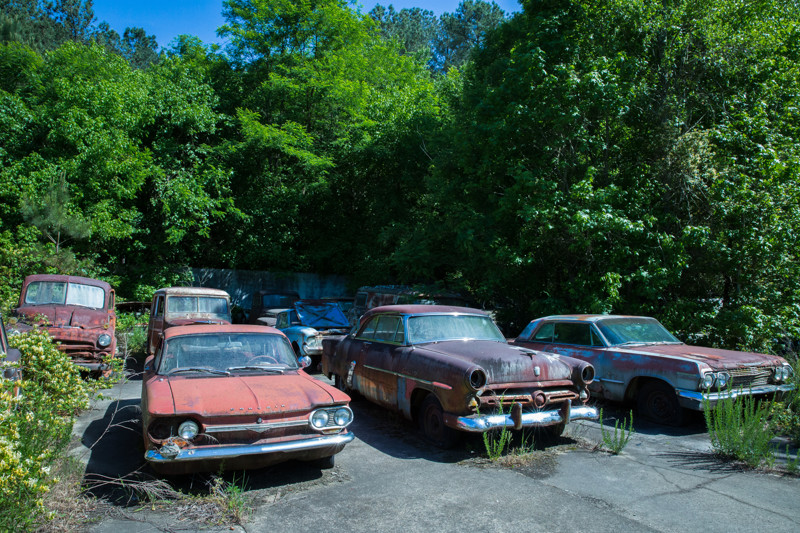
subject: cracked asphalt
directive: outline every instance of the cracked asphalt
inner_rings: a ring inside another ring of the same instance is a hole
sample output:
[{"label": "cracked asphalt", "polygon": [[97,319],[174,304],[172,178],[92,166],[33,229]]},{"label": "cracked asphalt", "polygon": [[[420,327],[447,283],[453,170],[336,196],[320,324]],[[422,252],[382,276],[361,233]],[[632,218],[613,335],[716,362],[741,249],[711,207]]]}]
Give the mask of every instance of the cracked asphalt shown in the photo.
[{"label": "cracked asphalt", "polygon": [[[483,458],[481,438],[469,438],[453,450],[434,450],[418,437],[414,425],[361,399],[352,403],[356,421],[351,428],[357,438],[337,456],[335,469],[324,471],[293,462],[246,473],[244,485],[248,517],[242,525],[223,523],[213,525],[188,511],[178,513],[175,506],[154,507],[140,504],[128,493],[110,490],[94,492],[110,502],[101,517],[86,530],[98,533],[174,531],[356,531],[513,531],[612,531],[705,532],[800,531],[800,477],[748,470],[714,459],[701,417],[679,430],[636,422],[636,431],[620,456],[593,449],[601,440],[599,423],[590,422],[573,423],[559,443],[536,450],[528,461],[504,468]],[[146,477],[152,475],[143,463],[140,429],[138,425],[140,382],[132,380],[105,391],[104,398],[81,416],[73,431],[77,439],[70,453],[85,462],[87,483],[101,478]],[[204,481],[200,476],[169,480],[184,489]],[[620,406],[605,406],[607,428],[619,414]]]}]

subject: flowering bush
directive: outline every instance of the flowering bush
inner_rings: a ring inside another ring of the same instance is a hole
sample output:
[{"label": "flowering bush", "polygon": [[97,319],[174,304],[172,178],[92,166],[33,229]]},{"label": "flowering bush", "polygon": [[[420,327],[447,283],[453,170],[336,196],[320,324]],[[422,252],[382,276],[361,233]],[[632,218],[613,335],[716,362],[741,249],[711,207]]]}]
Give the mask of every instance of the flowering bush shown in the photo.
[{"label": "flowering bush", "polygon": [[[88,407],[90,396],[96,384],[84,381],[68,356],[57,349],[46,331],[36,329],[9,339],[11,345],[21,351],[19,366],[23,369],[23,380],[15,382],[0,380],[0,531],[31,529],[35,521],[44,511],[42,497],[57,480],[49,474],[51,465],[63,451],[70,438],[75,413]],[[14,386],[20,387],[21,395],[15,395]],[[3,366],[13,364],[0,360]]]}]

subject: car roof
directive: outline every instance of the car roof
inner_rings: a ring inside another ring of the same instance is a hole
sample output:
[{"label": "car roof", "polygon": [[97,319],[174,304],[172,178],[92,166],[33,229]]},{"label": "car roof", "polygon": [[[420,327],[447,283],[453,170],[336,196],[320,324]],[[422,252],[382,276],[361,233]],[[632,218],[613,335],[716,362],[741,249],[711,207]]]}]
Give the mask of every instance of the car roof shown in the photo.
[{"label": "car roof", "polygon": [[167,339],[178,336],[185,335],[193,335],[207,333],[250,333],[273,334],[284,336],[282,332],[272,327],[259,325],[241,324],[196,324],[194,325],[178,326],[170,327],[164,331],[164,338]]},{"label": "car roof", "polygon": [[215,296],[229,297],[229,294],[225,291],[216,288],[198,287],[167,287],[165,288],[158,289],[157,293],[162,293],[168,295],[209,296],[210,295]]},{"label": "car roof", "polygon": [[606,319],[613,318],[651,318],[651,317],[631,315],[613,315],[591,314],[573,314],[569,315],[553,315],[539,318],[534,320],[557,320],[572,321],[595,322]]},{"label": "car roof", "polygon": [[478,309],[456,306],[433,305],[421,304],[410,304],[406,305],[391,305],[375,307],[367,311],[362,318],[363,319],[375,314],[384,313],[413,314],[468,314],[489,316],[486,312]]},{"label": "car roof", "polygon": [[31,282],[36,281],[64,282],[71,283],[77,283],[100,287],[106,290],[106,291],[111,290],[111,286],[106,282],[99,280],[80,276],[76,276],[52,274],[36,274],[25,277],[24,284],[26,285]]}]

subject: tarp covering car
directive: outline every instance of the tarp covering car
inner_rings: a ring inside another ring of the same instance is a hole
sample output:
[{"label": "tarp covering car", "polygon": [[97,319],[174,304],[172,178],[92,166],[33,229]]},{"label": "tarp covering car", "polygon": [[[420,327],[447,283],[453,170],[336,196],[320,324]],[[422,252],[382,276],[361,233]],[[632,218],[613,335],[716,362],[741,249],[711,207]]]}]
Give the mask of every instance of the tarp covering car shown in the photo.
[{"label": "tarp covering car", "polygon": [[302,325],[309,326],[317,329],[338,328],[350,328],[349,322],[340,308],[335,302],[316,300],[302,300],[295,303],[295,309]]}]

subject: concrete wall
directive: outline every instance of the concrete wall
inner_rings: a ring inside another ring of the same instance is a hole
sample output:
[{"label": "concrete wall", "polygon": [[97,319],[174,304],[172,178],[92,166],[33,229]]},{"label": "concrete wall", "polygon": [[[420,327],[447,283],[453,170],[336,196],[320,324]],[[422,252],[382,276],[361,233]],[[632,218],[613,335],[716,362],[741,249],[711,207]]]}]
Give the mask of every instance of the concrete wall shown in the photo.
[{"label": "concrete wall", "polygon": [[237,305],[249,310],[251,306],[251,297],[254,292],[263,289],[270,289],[291,290],[295,291],[303,298],[333,297],[350,295],[347,286],[347,279],[342,276],[324,276],[308,273],[278,273],[261,271],[191,268],[195,286],[218,288],[227,291],[231,297],[232,304]]}]

